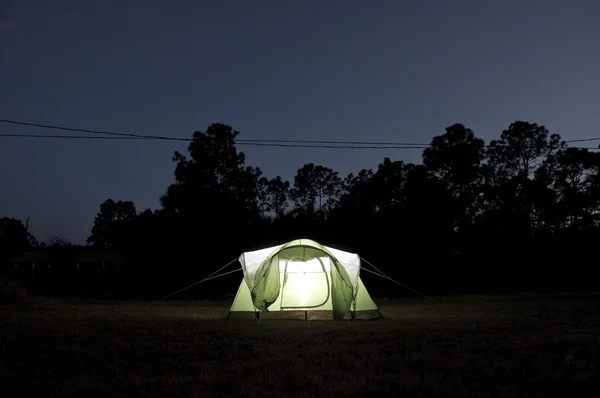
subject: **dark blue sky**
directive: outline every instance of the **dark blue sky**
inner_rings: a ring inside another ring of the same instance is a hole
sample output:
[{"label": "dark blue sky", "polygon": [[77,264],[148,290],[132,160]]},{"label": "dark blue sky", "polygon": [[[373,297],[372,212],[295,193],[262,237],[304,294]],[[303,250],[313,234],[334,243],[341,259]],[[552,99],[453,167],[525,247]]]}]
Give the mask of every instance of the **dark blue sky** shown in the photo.
[{"label": "dark blue sky", "polygon": [[[600,136],[600,78],[600,2],[596,0],[412,1],[263,1],[53,0],[0,0],[0,118],[124,132],[188,137],[216,121],[231,124],[246,139],[299,139],[427,142],[454,122],[462,122],[487,141],[494,139],[514,120],[537,122],[568,139]],[[172,151],[187,149],[184,143],[0,138],[0,216],[31,219],[32,231],[41,241],[58,234],[80,244],[88,235],[100,203],[107,198],[133,200],[139,210],[158,207],[158,198],[173,180]],[[331,167],[343,174],[374,167],[386,156],[407,161],[420,161],[421,150],[328,150],[242,147],[250,164],[261,167],[267,176],[281,175],[291,180],[297,169],[309,161]],[[0,133],[58,133],[54,131],[0,124]]]}]

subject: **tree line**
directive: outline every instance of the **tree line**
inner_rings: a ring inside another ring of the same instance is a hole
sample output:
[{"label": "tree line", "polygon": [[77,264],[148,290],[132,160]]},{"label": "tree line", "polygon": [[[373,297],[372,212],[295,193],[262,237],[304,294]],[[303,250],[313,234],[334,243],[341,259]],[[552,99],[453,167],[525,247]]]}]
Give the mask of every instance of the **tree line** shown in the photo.
[{"label": "tree line", "polygon": [[[386,158],[374,169],[363,169],[345,176],[326,166],[308,163],[298,169],[292,181],[265,176],[260,168],[248,165],[244,155],[235,145],[239,132],[227,125],[216,123],[194,134],[186,155],[176,151],[173,156],[175,180],[160,198],[160,209],[138,211],[132,201],[108,198],[101,205],[86,243],[91,248],[125,253],[144,286],[176,284],[208,273],[242,252],[306,237],[334,247],[358,253],[394,277],[429,293],[590,288],[589,261],[594,255],[600,229],[600,154],[587,149],[569,147],[560,136],[535,123],[515,121],[497,139],[487,143],[463,124],[453,124],[431,140],[430,146],[423,150],[421,164]],[[33,245],[34,238],[23,234],[21,242],[23,248]],[[388,285],[390,292],[397,287]]]}]

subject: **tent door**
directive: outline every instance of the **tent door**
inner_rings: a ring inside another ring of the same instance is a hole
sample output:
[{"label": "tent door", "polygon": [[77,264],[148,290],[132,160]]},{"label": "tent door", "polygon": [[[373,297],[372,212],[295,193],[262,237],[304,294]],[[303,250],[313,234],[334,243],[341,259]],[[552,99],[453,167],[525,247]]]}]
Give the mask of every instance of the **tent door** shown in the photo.
[{"label": "tent door", "polygon": [[287,260],[284,270],[283,281],[281,289],[281,297],[280,310],[292,309],[296,310],[318,308],[326,304],[330,298],[330,281],[325,266],[320,258],[318,258],[322,271],[316,272],[288,271],[288,264]]}]

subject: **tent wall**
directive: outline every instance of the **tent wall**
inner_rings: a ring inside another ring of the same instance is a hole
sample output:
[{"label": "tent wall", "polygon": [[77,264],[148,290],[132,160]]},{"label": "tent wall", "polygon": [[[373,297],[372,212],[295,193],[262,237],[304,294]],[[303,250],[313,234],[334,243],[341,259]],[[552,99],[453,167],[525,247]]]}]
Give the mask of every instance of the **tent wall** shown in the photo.
[{"label": "tent wall", "polygon": [[290,319],[347,319],[351,318],[368,319],[380,317],[378,309],[359,276],[360,268],[360,259],[358,255],[323,246],[311,240],[302,239],[289,242],[283,245],[245,253],[239,258],[244,272],[244,279],[240,285],[231,309],[231,314],[245,313],[251,315],[260,314],[261,319],[281,318]]},{"label": "tent wall", "polygon": [[361,278],[359,276],[358,281],[358,290],[356,298],[356,305],[355,307],[356,311],[374,310],[378,310],[378,307],[372,299]]},{"label": "tent wall", "polygon": [[[277,300],[267,311],[260,314],[260,319],[287,319],[310,320],[330,320],[334,319],[331,302],[331,297],[327,303],[317,308],[303,309],[281,308],[281,299]],[[358,281],[359,288],[356,298],[356,307],[352,306],[352,312],[344,317],[344,319],[359,319],[363,320],[376,319],[381,317],[379,310],[363,283],[359,276]],[[258,311],[253,305],[250,291],[244,279],[242,281],[230,310],[230,318],[235,319],[255,319]],[[284,277],[282,273],[281,278],[282,286]],[[331,278],[328,272],[326,277]]]},{"label": "tent wall", "polygon": [[351,311],[352,302],[355,288],[347,271],[337,258],[323,246],[313,241],[305,240],[296,240],[282,246],[269,255],[260,265],[255,272],[253,285],[250,289],[254,306],[261,311],[265,311],[278,300],[284,288],[280,276],[283,268],[284,282],[288,276],[287,272],[289,263],[300,262],[308,266],[309,261],[313,261],[325,273],[329,267],[330,278],[328,283],[330,286],[328,290],[331,296],[331,308],[336,318],[342,318]]},{"label": "tent wall", "polygon": [[255,312],[256,310],[253,305],[250,291],[246,282],[243,279],[239,287],[230,310],[232,312]]}]

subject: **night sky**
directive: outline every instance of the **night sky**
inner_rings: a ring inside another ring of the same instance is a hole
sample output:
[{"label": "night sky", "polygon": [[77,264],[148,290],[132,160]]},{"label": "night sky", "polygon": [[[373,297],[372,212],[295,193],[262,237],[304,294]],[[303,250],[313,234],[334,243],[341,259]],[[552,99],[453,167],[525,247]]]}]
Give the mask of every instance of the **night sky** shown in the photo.
[{"label": "night sky", "polygon": [[[600,76],[600,1],[511,0],[507,1],[371,1],[217,1],[99,0],[0,0],[0,118],[99,130],[184,137],[215,122],[227,123],[241,132],[240,139],[276,139],[426,142],[455,122],[463,123],[487,141],[498,138],[501,131],[516,119],[539,123],[569,139],[600,136]],[[0,137],[0,215],[22,219],[31,216],[32,231],[40,241],[57,234],[79,244],[85,241],[101,202],[108,198],[134,201],[138,210],[158,207],[158,198],[173,180],[172,151],[186,151],[187,144],[173,142],[28,139]],[[367,150],[260,148],[240,146],[250,164],[261,167],[267,177],[280,176],[290,179],[303,164],[312,162],[335,168],[343,175],[376,166],[387,155],[395,160],[420,161],[421,150]],[[0,133],[69,134],[51,130],[0,124]]]}]

